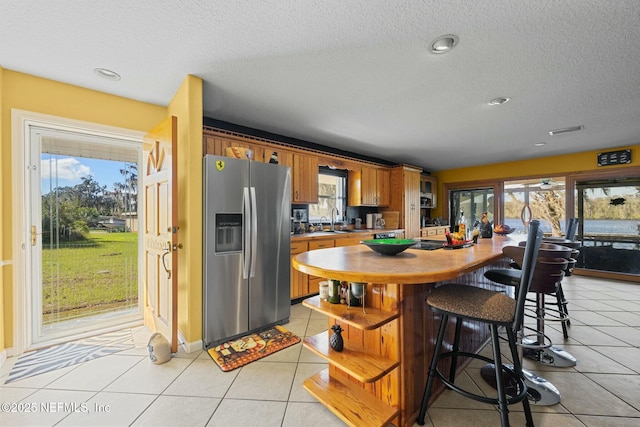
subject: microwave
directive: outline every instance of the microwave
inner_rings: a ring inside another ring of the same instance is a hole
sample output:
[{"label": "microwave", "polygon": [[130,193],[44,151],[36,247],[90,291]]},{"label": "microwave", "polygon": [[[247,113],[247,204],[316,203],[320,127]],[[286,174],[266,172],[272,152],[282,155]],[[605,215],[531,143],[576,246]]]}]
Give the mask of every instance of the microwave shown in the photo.
[{"label": "microwave", "polygon": [[433,194],[431,193],[421,193],[420,198],[420,207],[423,208],[432,208],[433,206]]}]

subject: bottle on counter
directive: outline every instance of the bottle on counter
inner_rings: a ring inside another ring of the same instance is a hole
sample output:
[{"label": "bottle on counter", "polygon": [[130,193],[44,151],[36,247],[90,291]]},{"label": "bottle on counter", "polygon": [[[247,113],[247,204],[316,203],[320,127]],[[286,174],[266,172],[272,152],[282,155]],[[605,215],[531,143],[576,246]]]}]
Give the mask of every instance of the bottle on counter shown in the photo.
[{"label": "bottle on counter", "polygon": [[458,222],[458,232],[464,234],[462,235],[466,235],[466,222],[464,214],[464,211],[461,211],[460,216],[460,218]]},{"label": "bottle on counter", "polygon": [[480,221],[480,233],[482,238],[491,238],[493,233],[493,227],[491,223],[488,219],[487,212],[484,212]]}]

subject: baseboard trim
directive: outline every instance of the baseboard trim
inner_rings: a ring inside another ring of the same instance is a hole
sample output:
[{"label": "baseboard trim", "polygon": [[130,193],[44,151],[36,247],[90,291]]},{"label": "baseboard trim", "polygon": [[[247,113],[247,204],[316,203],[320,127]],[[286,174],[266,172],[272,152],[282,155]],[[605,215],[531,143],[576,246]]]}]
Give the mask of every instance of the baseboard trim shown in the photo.
[{"label": "baseboard trim", "polygon": [[187,353],[191,353],[203,350],[203,344],[202,340],[199,340],[191,342],[187,342],[187,341],[180,331],[178,331],[179,346]]}]

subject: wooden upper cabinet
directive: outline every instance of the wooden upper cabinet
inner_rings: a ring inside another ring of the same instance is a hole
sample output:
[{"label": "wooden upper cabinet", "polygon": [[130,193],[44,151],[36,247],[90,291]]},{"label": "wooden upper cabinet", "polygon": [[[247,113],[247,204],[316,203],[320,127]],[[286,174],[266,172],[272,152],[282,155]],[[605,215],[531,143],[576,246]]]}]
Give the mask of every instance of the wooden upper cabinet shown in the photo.
[{"label": "wooden upper cabinet", "polygon": [[388,206],[390,203],[390,172],[386,169],[364,166],[349,171],[349,206]]},{"label": "wooden upper cabinet", "polygon": [[319,170],[317,157],[309,155],[294,153],[293,156],[292,179],[292,192],[291,203],[318,203],[318,178]]},{"label": "wooden upper cabinet", "polygon": [[420,175],[420,190],[421,196],[425,197],[425,200],[427,200],[427,204],[420,207],[427,208],[433,208],[437,207],[437,179],[434,177],[426,175]]},{"label": "wooden upper cabinet", "polygon": [[363,205],[378,205],[377,179],[376,169],[366,167],[362,167],[361,200]]},{"label": "wooden upper cabinet", "polygon": [[259,145],[236,139],[204,134],[204,154],[211,154],[223,156],[227,156],[227,148],[236,147],[248,149],[252,150],[253,154],[252,161],[268,162],[271,154],[270,151],[266,157],[264,147]]},{"label": "wooden upper cabinet", "polygon": [[386,169],[376,169],[377,181],[376,179],[377,189],[378,205],[383,206],[389,206],[390,202],[390,171]]},{"label": "wooden upper cabinet", "polygon": [[404,193],[405,197],[404,204],[405,219],[404,224],[405,234],[406,238],[413,238],[420,237],[420,187],[421,183],[420,178],[420,172],[414,170],[406,169],[403,171]]},{"label": "wooden upper cabinet", "polygon": [[391,171],[391,201],[389,206],[391,211],[399,211],[400,219],[400,227],[405,230],[405,238],[409,239],[413,238],[420,237],[420,217],[421,213],[420,208],[420,168],[407,165],[403,165],[395,167]]},{"label": "wooden upper cabinet", "polygon": [[391,193],[391,169],[373,165],[328,154],[313,154],[308,151],[294,147],[257,139],[248,136],[244,138],[240,135],[230,135],[222,131],[204,129],[203,135],[203,153],[223,156],[227,156],[227,149],[233,147],[249,149],[253,152],[253,160],[268,163],[274,153],[277,153],[278,163],[290,167],[292,176],[291,203],[298,204],[313,204],[318,203],[318,186],[319,164],[348,170],[348,199],[348,206],[389,206],[393,203]]},{"label": "wooden upper cabinet", "polygon": [[291,190],[291,202],[293,202],[294,188],[293,190],[294,168],[294,153],[291,151],[277,147],[272,148],[274,149],[268,148],[265,151],[265,156],[270,158],[274,152],[277,153],[278,164],[282,166],[287,166],[291,168],[291,177],[292,181]]}]

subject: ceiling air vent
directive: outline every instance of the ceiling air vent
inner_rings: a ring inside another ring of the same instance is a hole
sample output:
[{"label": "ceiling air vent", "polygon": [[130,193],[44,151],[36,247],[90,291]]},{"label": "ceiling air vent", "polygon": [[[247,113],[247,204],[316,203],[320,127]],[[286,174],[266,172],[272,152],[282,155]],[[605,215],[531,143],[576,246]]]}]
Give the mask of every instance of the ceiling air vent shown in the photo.
[{"label": "ceiling air vent", "polygon": [[580,131],[584,129],[584,125],[579,125],[581,126],[576,126],[559,129],[549,131],[549,135],[553,136],[561,134],[573,132],[578,131]]}]

